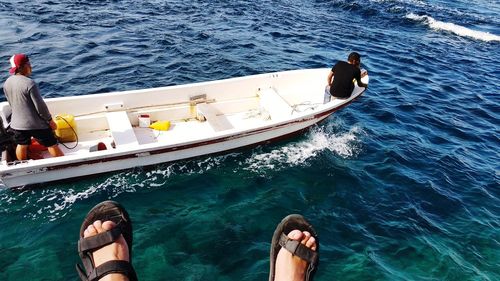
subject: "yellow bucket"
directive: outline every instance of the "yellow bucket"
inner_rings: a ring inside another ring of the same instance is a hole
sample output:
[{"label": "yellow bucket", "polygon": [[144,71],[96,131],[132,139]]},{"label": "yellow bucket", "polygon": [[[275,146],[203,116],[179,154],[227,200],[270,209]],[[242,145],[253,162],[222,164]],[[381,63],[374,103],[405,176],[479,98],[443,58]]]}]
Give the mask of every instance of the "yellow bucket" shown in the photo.
[{"label": "yellow bucket", "polygon": [[74,142],[77,140],[76,129],[77,131],[75,120],[73,115],[67,114],[59,114],[61,115],[56,115],[55,120],[56,125],[57,123],[57,128],[55,131],[55,133],[60,142]]}]

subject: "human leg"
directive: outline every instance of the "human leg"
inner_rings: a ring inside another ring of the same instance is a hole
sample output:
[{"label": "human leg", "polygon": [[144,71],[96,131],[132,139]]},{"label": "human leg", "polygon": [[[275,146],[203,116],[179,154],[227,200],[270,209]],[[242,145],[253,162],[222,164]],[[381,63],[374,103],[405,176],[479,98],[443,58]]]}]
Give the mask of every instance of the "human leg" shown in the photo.
[{"label": "human leg", "polygon": [[[121,234],[120,237],[114,242],[97,250],[92,253],[93,258],[95,267],[98,267],[103,264],[109,261],[116,260],[121,260],[129,262],[129,252],[128,245]],[[89,238],[98,234],[103,233],[110,231],[115,227],[116,227],[116,223],[109,221],[101,222],[99,219],[92,224],[90,224],[84,232],[84,238]],[[120,273],[113,273],[106,275],[98,280],[105,281],[129,281],[128,277]]]},{"label": "human leg", "polygon": [[48,147],[48,152],[52,155],[50,156],[57,157],[64,156],[64,154],[62,150],[60,148],[58,144],[55,144],[55,145]]},{"label": "human leg", "polygon": [[16,156],[18,160],[27,160],[28,158],[28,151],[29,145],[24,145],[18,144],[16,148]]},{"label": "human leg", "polygon": [[39,130],[34,130],[32,131],[33,137],[37,139],[39,143],[47,147],[49,152],[53,158],[54,157],[64,156],[64,154],[58,145],[58,143],[53,131],[50,129],[43,129]]},{"label": "human leg", "polygon": [[290,215],[283,219],[274,232],[271,248],[270,270],[269,281],[303,281],[312,280],[319,263],[319,243],[317,234],[310,224],[300,215]]},{"label": "human leg", "polygon": [[[278,254],[275,265],[276,269],[275,281],[304,281],[306,277],[307,272],[306,271],[308,262],[299,257],[292,254],[291,252],[284,248],[281,248]],[[300,241],[300,243],[313,251],[316,251],[316,243],[315,238],[311,236],[310,232],[302,232],[299,230],[294,230],[288,234],[287,237],[295,241]]]},{"label": "human leg", "polygon": [[28,158],[28,152],[29,146],[31,142],[31,135],[28,131],[12,129],[13,128],[10,129],[13,135],[14,142],[16,145],[16,158],[19,160],[27,160]]},{"label": "human leg", "polygon": [[323,104],[325,104],[331,101],[332,95],[331,97],[330,90],[330,86],[326,85],[328,86],[325,87],[324,98]]},{"label": "human leg", "polygon": [[111,201],[105,201],[95,206],[88,214],[84,221],[80,230],[80,239],[78,243],[78,250],[84,266],[77,265],[77,269],[80,279],[93,281],[97,280],[116,281],[137,280],[136,273],[132,266],[132,227],[128,214],[122,206],[115,202]]}]

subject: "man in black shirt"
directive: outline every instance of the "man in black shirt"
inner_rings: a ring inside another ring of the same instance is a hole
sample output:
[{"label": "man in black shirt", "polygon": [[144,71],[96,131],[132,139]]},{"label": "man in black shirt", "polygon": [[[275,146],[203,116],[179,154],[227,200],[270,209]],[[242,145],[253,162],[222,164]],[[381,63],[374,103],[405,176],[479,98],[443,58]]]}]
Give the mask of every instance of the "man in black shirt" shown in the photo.
[{"label": "man in black shirt", "polygon": [[348,57],[348,62],[341,61],[337,62],[332,68],[328,76],[327,80],[328,84],[329,92],[333,97],[344,99],[349,98],[354,88],[353,80],[356,79],[358,86],[363,87],[367,87],[367,85],[361,82],[360,60],[360,56],[357,52],[352,52]]}]

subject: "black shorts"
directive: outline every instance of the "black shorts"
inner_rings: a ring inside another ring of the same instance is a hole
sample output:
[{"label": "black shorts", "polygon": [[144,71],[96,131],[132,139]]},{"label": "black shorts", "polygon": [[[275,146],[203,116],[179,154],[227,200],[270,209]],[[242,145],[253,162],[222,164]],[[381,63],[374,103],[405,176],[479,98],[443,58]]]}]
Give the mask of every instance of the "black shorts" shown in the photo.
[{"label": "black shorts", "polygon": [[14,136],[14,142],[19,145],[27,145],[31,144],[31,137],[35,138],[38,142],[44,146],[49,147],[57,144],[58,142],[52,130],[48,128],[47,129],[25,130],[18,130],[10,128]]}]

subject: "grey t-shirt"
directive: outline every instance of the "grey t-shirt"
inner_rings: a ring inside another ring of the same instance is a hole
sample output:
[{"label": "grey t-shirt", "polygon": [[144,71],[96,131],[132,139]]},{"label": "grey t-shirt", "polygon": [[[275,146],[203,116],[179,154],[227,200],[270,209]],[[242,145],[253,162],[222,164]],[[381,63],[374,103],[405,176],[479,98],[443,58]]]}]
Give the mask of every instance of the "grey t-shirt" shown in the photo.
[{"label": "grey t-shirt", "polygon": [[12,75],[4,82],[3,89],[6,97],[12,109],[11,128],[19,130],[29,130],[50,128],[49,123],[51,116],[46,104],[40,94],[37,84],[31,78],[21,75]]}]

